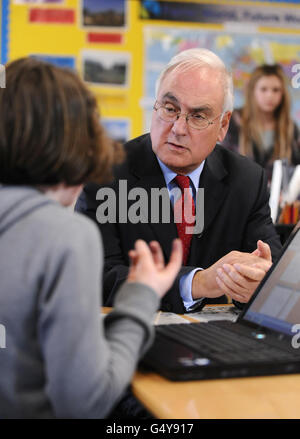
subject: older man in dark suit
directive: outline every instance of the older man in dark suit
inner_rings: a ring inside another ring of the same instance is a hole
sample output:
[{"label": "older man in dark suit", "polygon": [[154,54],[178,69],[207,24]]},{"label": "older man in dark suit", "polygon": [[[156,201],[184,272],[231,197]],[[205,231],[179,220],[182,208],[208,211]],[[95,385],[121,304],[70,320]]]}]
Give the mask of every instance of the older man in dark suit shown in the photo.
[{"label": "older man in dark suit", "polygon": [[[225,303],[229,297],[237,303],[247,302],[280,250],[280,242],[272,223],[268,203],[267,180],[263,169],[250,160],[223,148],[217,144],[225,138],[232,110],[232,80],[223,63],[216,55],[206,49],[192,49],[180,53],[171,60],[159,77],[150,133],[128,142],[126,160],[115,172],[115,180],[109,189],[90,184],[84,190],[77,203],[76,209],[85,213],[98,222],[101,231],[105,248],[104,300],[107,305],[112,305],[115,291],[126,278],[130,261],[134,254],[128,254],[137,239],[143,239],[147,242],[159,241],[166,258],[170,256],[172,239],[179,236],[183,243],[185,257],[184,264],[172,287],[162,301],[161,309],[181,313],[199,308],[207,303]],[[153,190],[164,188],[171,198],[163,198],[158,206]],[[165,221],[163,212],[166,205],[170,206],[170,220]],[[184,214],[184,205],[190,207],[192,213],[188,222]],[[183,214],[178,222],[176,211],[179,203],[183,203],[179,209]],[[196,195],[199,188],[204,188],[204,200]],[[182,196],[179,200],[172,196],[177,188]],[[105,219],[105,209],[110,212]],[[138,196],[144,200],[137,202]]]}]

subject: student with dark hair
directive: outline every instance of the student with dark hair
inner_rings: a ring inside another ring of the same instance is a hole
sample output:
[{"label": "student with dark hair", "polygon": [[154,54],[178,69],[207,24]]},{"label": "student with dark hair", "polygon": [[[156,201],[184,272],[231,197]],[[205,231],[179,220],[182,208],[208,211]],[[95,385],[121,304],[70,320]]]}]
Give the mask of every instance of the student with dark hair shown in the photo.
[{"label": "student with dark hair", "polygon": [[251,158],[265,168],[267,171],[269,179],[271,179],[273,162],[277,159],[287,159],[290,164],[295,165],[300,164],[300,132],[296,124],[292,119],[290,111],[290,98],[285,75],[282,69],[279,65],[260,65],[252,73],[246,88],[245,97],[245,104],[242,109],[237,109],[233,112],[228,131],[226,136],[222,144],[227,147]]},{"label": "student with dark hair", "polygon": [[99,122],[96,101],[75,73],[32,59],[24,58],[8,64],[6,71],[6,88],[0,90],[0,253],[0,322],[5,329],[5,348],[0,349],[0,418],[97,418],[107,416],[130,382],[139,358],[152,340],[152,317],[159,305],[159,300],[171,285],[181,264],[181,246],[178,240],[174,242],[170,263],[165,267],[159,245],[153,242],[149,247],[142,241],[137,241],[130,254],[131,264],[127,280],[121,287],[114,304],[114,310],[103,320],[100,315],[103,251],[97,227],[87,218],[62,207],[72,204],[87,181],[105,182],[111,175],[111,166],[121,158],[120,150],[106,136]]}]

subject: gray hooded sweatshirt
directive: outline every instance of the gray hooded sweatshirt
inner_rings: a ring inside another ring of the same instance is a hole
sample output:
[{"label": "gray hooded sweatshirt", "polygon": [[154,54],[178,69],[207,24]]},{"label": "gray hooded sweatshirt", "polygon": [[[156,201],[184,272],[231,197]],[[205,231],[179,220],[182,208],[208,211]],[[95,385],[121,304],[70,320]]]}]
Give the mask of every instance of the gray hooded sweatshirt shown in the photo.
[{"label": "gray hooded sweatshirt", "polygon": [[123,284],[116,299],[113,312],[104,319],[100,316],[101,298],[101,276],[103,261],[103,253],[98,228],[87,218],[64,208],[35,189],[28,187],[0,186],[0,321],[2,339],[0,345],[0,418],[101,418],[107,415],[131,380],[139,357],[148,346],[153,335],[151,321],[160,301],[153,290],[142,284]]}]

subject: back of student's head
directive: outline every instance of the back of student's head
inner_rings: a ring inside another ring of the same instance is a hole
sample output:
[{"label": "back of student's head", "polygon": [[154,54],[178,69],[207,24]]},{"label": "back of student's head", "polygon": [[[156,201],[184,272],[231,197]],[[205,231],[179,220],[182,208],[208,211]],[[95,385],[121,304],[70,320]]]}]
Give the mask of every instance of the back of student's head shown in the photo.
[{"label": "back of student's head", "polygon": [[6,65],[6,88],[0,90],[0,182],[5,184],[26,185],[54,185],[62,182],[68,185],[76,185],[92,181],[100,183],[111,177],[111,167],[118,158],[118,147],[106,135],[99,122],[96,100],[76,74],[69,70],[60,68],[33,58],[23,58]]}]

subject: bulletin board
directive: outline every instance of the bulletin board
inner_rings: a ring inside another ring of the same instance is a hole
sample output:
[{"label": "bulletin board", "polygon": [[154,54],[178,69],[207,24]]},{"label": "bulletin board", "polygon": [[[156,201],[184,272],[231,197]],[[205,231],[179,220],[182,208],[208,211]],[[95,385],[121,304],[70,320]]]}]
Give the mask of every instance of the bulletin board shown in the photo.
[{"label": "bulletin board", "polygon": [[[284,1],[166,0],[10,0],[9,5],[9,31],[4,51],[2,47],[3,37],[1,33],[1,59],[10,60],[29,55],[36,56],[59,65],[76,70],[96,95],[103,123],[114,138],[124,141],[148,131],[154,99],[154,85],[160,71],[174,54],[189,47],[206,47],[217,53],[232,71],[234,79],[236,107],[243,104],[243,88],[253,68],[262,63],[280,62],[288,77],[292,80],[292,66],[300,61],[300,6],[297,0]],[[300,87],[291,89],[293,105],[293,116],[300,126]]]}]

